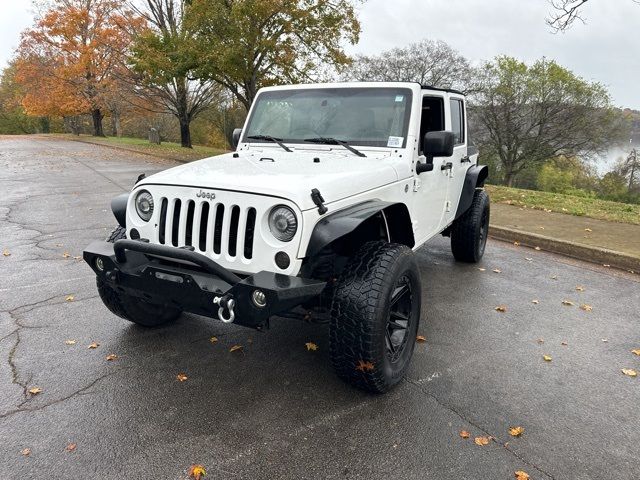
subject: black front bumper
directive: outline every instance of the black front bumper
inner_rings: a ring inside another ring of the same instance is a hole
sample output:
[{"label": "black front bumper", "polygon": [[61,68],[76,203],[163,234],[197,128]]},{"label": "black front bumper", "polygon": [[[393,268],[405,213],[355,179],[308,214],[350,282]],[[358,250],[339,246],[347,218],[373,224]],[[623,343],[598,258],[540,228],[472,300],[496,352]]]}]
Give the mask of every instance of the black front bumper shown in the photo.
[{"label": "black front bumper", "polygon": [[[270,317],[288,311],[320,294],[325,286],[325,282],[264,271],[242,278],[203,255],[187,249],[152,244],[137,240],[118,240],[114,243],[98,241],[92,243],[83,251],[83,258],[100,278],[117,291],[154,303],[172,305],[188,312],[228,321],[233,309],[233,323],[260,329],[267,324]],[[254,302],[255,291],[263,292],[264,296],[258,294],[265,305],[261,307]]]}]

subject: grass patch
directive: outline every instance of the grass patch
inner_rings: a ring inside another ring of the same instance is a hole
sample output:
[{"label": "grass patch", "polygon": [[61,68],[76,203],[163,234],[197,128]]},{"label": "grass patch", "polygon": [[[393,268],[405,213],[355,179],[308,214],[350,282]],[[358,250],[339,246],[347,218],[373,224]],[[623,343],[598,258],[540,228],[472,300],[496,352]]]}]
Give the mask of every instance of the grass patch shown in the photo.
[{"label": "grass patch", "polygon": [[640,225],[640,205],[627,204],[591,198],[554,193],[513,188],[491,185],[487,185],[486,188],[490,195],[493,203],[501,203],[541,210],[550,211],[610,221]]},{"label": "grass patch", "polygon": [[70,134],[57,135],[58,136],[69,139],[82,141],[116,147],[120,147],[139,152],[182,161],[189,161],[196,160],[225,153],[225,150],[206,146],[194,145],[192,149],[183,148],[179,143],[163,142],[159,145],[152,144],[146,139],[127,137],[105,137],[103,138],[86,135],[75,136]]}]

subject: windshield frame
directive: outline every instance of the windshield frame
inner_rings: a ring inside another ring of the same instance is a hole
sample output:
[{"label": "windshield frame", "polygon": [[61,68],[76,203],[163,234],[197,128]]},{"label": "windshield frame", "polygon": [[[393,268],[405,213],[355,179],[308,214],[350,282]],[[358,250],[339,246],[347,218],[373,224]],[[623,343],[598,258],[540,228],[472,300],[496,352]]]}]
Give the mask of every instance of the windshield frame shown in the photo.
[{"label": "windshield frame", "polygon": [[[402,95],[406,96],[402,135],[403,139],[401,146],[388,146],[389,140],[369,141],[365,141],[354,139],[340,138],[340,140],[344,140],[350,145],[365,148],[389,148],[393,149],[406,148],[408,138],[413,106],[413,91],[410,87],[402,86],[389,86],[381,87],[368,85],[364,86],[347,87],[343,86],[329,87],[289,88],[282,88],[270,89],[259,92],[254,101],[244,126],[242,134],[241,143],[250,144],[269,144],[262,140],[251,139],[247,138],[257,133],[253,132],[249,136],[249,127],[254,119],[258,102],[266,97],[271,97],[276,98],[281,95],[292,94],[300,92],[332,92],[361,90],[376,91],[388,91],[390,95]],[[302,145],[318,147],[321,144],[308,142],[303,140],[309,135],[304,135],[303,138],[282,138],[281,141],[287,145],[294,145],[298,146]],[[259,132],[264,135],[270,134],[270,132]]]}]

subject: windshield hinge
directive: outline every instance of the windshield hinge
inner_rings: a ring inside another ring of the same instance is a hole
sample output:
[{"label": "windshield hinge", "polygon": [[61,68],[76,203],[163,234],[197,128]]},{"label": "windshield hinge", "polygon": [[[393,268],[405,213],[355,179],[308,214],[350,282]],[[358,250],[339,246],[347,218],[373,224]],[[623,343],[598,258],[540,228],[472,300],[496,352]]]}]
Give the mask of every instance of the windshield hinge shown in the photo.
[{"label": "windshield hinge", "polygon": [[414,178],[413,190],[414,192],[418,192],[421,186],[421,180],[418,178]]}]

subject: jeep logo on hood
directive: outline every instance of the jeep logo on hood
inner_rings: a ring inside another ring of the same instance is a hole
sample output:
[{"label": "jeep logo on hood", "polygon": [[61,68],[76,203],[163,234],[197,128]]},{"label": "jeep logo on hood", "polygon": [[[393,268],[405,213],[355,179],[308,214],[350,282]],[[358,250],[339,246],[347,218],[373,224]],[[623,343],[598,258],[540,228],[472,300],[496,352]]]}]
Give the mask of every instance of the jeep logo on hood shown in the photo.
[{"label": "jeep logo on hood", "polygon": [[196,195],[196,197],[200,198],[204,198],[212,200],[216,198],[216,197],[215,193],[211,192],[211,193],[200,190]]}]

